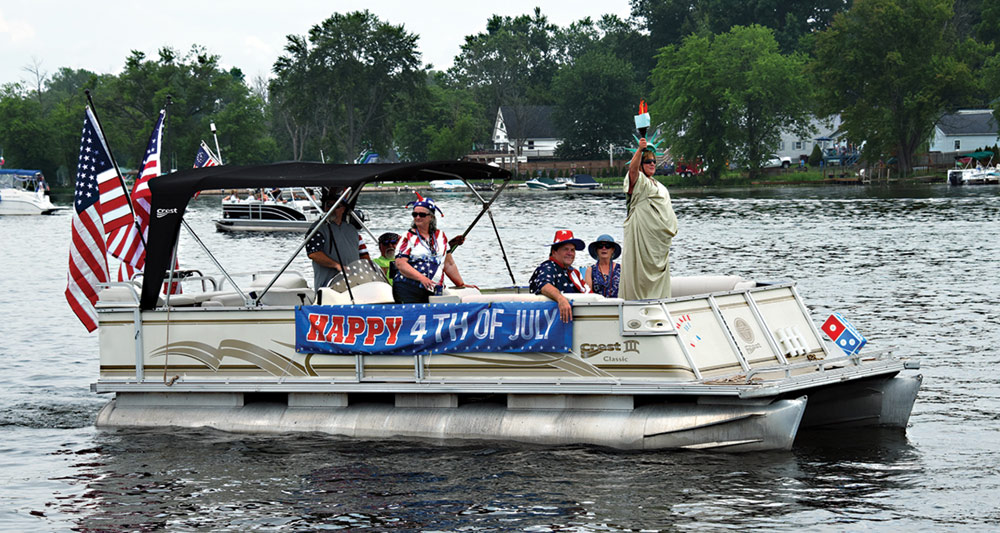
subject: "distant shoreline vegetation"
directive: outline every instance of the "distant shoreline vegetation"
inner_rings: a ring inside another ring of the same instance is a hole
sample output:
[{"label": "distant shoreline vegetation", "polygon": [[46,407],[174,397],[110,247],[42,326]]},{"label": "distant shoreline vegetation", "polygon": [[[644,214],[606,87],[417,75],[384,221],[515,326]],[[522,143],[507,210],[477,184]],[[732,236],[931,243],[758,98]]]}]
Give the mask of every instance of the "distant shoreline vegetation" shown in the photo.
[{"label": "distant shoreline vegetation", "polygon": [[[811,140],[810,118],[840,116],[839,139],[863,147],[860,164],[895,158],[895,173],[910,177],[939,117],[961,108],[1000,108],[1000,3],[945,0],[867,0],[824,2],[631,0],[632,17],[585,18],[566,26],[553,25],[540,9],[518,16],[490,16],[481,32],[466,37],[448,71],[435,71],[421,62],[417,36],[398,21],[383,20],[368,11],[336,13],[325,20],[302,24],[301,34],[290,35],[269,79],[248,79],[239,68],[222,69],[221,58],[198,44],[184,53],[167,46],[154,52],[132,51],[118,75],[45,65],[43,57],[26,66],[24,82],[0,85],[0,150],[10,168],[39,168],[53,185],[70,186],[76,171],[85,89],[90,89],[113,152],[124,169],[137,167],[156,116],[171,95],[163,149],[167,167],[189,169],[202,139],[215,147],[209,125],[216,124],[223,160],[234,165],[289,160],[348,162],[370,148],[389,161],[457,159],[474,152],[502,152],[533,157],[527,129],[532,117],[519,117],[520,130],[507,123],[506,138],[495,138],[500,107],[550,109],[551,135],[563,142],[555,150],[556,159],[606,159],[610,150],[634,145],[632,122],[640,97],[648,100],[654,129],[659,129],[674,160],[703,160],[710,170],[697,180],[705,184],[769,182],[764,167],[785,130]],[[737,179],[722,171],[731,163],[746,171]]]}]

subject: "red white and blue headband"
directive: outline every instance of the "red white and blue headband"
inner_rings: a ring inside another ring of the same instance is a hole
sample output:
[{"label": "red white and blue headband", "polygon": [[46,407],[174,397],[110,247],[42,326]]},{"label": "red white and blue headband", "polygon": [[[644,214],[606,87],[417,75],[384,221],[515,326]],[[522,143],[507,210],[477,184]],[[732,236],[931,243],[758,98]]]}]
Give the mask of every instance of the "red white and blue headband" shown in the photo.
[{"label": "red white and blue headband", "polygon": [[412,209],[416,207],[423,207],[432,213],[436,210],[443,218],[444,214],[437,206],[433,199],[423,197],[416,191],[417,200],[409,202],[404,206],[408,209]]}]

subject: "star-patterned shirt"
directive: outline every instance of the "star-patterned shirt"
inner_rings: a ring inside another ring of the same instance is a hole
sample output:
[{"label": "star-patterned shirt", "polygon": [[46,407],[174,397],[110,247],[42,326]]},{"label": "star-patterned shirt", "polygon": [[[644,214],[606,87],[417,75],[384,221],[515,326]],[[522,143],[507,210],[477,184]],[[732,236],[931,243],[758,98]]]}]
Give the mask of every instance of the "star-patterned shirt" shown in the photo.
[{"label": "star-patterned shirt", "polygon": [[541,294],[542,287],[547,284],[551,284],[562,293],[578,293],[580,292],[572,282],[566,269],[559,266],[551,258],[540,264],[532,275],[529,281],[529,288],[532,293],[537,294]]},{"label": "star-patterned shirt", "polygon": [[[436,230],[433,239],[423,239],[415,230],[411,229],[398,241],[395,258],[406,258],[410,266],[436,283],[442,283],[440,278],[435,279],[434,276],[448,249],[448,241],[442,230]],[[417,286],[421,286],[420,282],[403,276],[398,270],[394,279],[394,283],[402,282]]]}]

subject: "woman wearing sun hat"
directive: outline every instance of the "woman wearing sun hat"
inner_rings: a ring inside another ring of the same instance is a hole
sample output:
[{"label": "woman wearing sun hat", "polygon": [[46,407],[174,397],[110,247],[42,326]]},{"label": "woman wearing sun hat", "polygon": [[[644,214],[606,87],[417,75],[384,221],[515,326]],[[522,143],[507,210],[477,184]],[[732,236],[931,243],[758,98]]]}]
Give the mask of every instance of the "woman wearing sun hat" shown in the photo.
[{"label": "woman wearing sun hat", "polygon": [[550,247],[550,257],[536,268],[529,281],[529,288],[532,293],[544,295],[557,302],[562,322],[568,322],[572,320],[572,308],[568,300],[562,293],[587,293],[591,290],[583,281],[578,270],[572,267],[576,251],[583,250],[585,246],[583,241],[574,237],[571,230],[558,230]]},{"label": "woman wearing sun hat", "polygon": [[622,248],[610,235],[603,234],[588,246],[589,253],[597,262],[592,266],[588,266],[584,278],[585,282],[594,293],[611,298],[617,298],[619,290],[620,270],[620,264],[613,262],[621,256]]}]

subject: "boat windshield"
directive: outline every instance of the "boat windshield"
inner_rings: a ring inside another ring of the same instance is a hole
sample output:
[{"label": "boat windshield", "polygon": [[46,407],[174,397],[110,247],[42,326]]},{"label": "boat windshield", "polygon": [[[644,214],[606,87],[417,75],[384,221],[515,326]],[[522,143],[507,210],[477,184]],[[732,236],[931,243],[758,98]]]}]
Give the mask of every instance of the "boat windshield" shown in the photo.
[{"label": "boat windshield", "polygon": [[[366,283],[377,282],[388,283],[382,270],[378,267],[369,259],[359,259],[349,264],[343,272],[337,274],[330,282],[327,286],[338,292],[347,292],[347,284],[348,282],[352,288]],[[347,273],[347,282],[345,284],[344,273]]]}]

